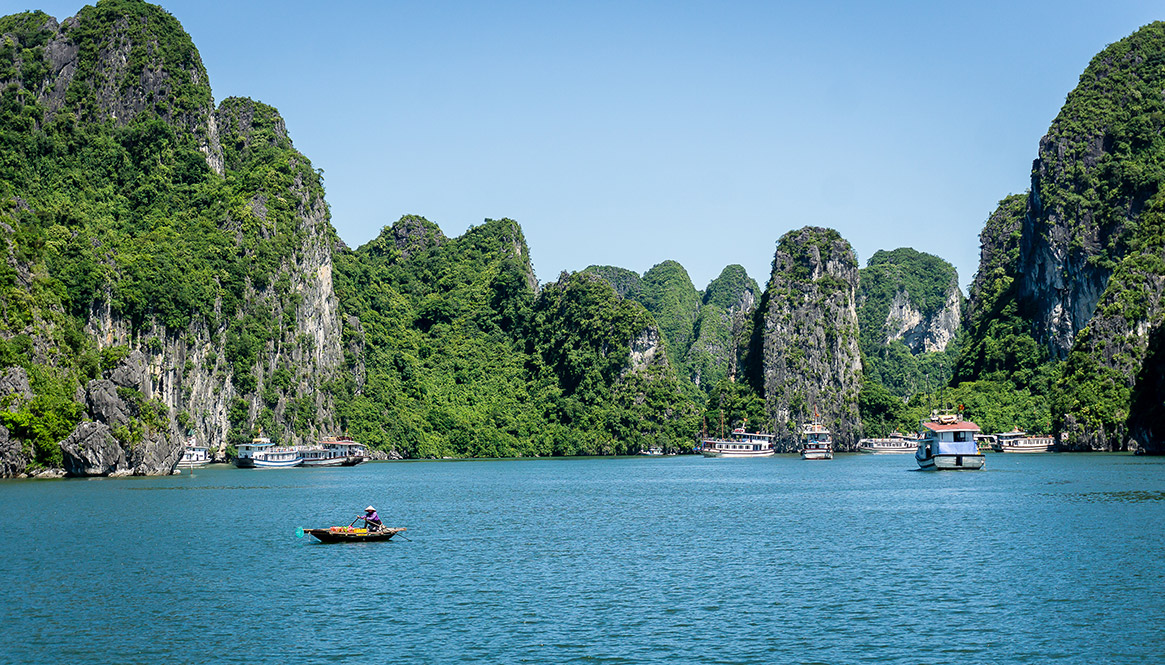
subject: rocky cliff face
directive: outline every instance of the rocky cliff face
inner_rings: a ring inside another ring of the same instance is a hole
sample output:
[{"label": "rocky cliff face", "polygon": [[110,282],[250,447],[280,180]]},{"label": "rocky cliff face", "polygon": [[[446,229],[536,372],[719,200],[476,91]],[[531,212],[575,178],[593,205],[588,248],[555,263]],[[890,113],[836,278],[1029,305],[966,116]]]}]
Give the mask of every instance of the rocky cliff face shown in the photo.
[{"label": "rocky cliff face", "polygon": [[63,111],[73,113],[78,119],[90,122],[111,121],[122,126],[146,110],[157,114],[171,125],[195,136],[209,166],[218,174],[223,174],[222,156],[207,73],[196,48],[176,19],[160,7],[131,0],[104,0],[61,22],[40,12],[26,13],[26,21],[40,29],[23,35],[6,35],[21,48],[18,71],[23,80],[31,71],[44,67],[47,74],[31,87],[37,99],[48,111],[46,121]]},{"label": "rocky cliff face", "polygon": [[1014,267],[989,255],[987,242],[972,297],[968,346],[960,360],[959,376],[978,379],[992,372],[1023,387],[1040,389],[1052,361],[1067,360],[1052,392],[1053,428],[1067,436],[1067,446],[1076,449],[1120,450],[1128,446],[1131,390],[1146,355],[1149,334],[1160,316],[1156,285],[1165,273],[1159,250],[1165,239],[1153,217],[1165,175],[1158,156],[1165,145],[1161,118],[1165,116],[1165,69],[1165,23],[1157,22],[1110,46],[1094,57],[1040,144],[1032,172],[1032,187],[1017,215],[1013,197],[1002,203],[1000,213],[1019,222],[1018,238],[999,227],[990,246],[1009,248],[1015,238]]},{"label": "rocky cliff face", "polygon": [[[171,472],[189,440],[225,454],[227,445],[249,440],[259,427],[274,440],[289,444],[303,443],[339,429],[332,397],[322,386],[338,378],[344,364],[339,310],[332,282],[332,250],[337,241],[318,182],[301,172],[291,178],[288,190],[258,190],[250,197],[249,210],[260,234],[273,242],[293,240],[294,252],[281,257],[274,272],[261,287],[252,283],[244,292],[244,301],[235,316],[217,324],[198,319],[184,330],[172,330],[155,321],[138,328],[112,310],[109,299],[94,306],[86,328],[100,348],[124,348],[134,350],[108,378],[87,385],[88,413],[115,432],[137,414],[118,398],[119,388],[136,390],[144,402],[155,402],[168,424],[137,442],[118,437],[123,446],[134,448],[124,463],[138,476]],[[291,144],[275,110],[245,99],[231,98],[222,103],[217,115],[227,135],[244,153],[258,141]],[[270,326],[246,364],[230,362],[230,349],[244,322],[259,318]],[[276,199],[288,209],[294,227],[280,230],[267,202]],[[243,233],[245,220],[229,220]],[[124,471],[117,466],[95,476]],[[256,137],[259,126],[269,130],[266,136]],[[236,157],[234,168],[246,165]]]},{"label": "rocky cliff face", "polygon": [[1151,454],[1165,454],[1165,400],[1161,399],[1165,392],[1165,326],[1159,325],[1150,335],[1146,358],[1135,381],[1129,424],[1131,439],[1130,448],[1136,451]]},{"label": "rocky cliff face", "polygon": [[941,309],[935,314],[928,316],[913,303],[908,292],[898,291],[891,303],[885,322],[887,332],[885,344],[899,339],[914,353],[944,351],[957,332],[960,319],[961,296],[956,285],[952,285]]},{"label": "rocky cliff face", "polygon": [[857,401],[861,383],[861,371],[856,304],[858,266],[852,247],[832,229],[806,227],[786,234],[780,239],[764,299],[766,306],[763,316],[763,377],[767,414],[774,424],[777,445],[785,452],[797,450],[800,426],[819,415],[824,425],[834,432],[836,449],[843,451],[854,450],[862,431]]},{"label": "rocky cliff face", "polygon": [[[189,439],[224,452],[227,444],[249,439],[259,429],[281,442],[296,443],[339,429],[329,384],[344,371],[338,307],[332,283],[332,251],[337,245],[318,173],[292,146],[282,119],[273,108],[246,99],[228,98],[217,110],[199,54],[177,21],[161,8],[134,0],[103,0],[61,23],[37,11],[0,19],[0,84],[6,103],[18,99],[30,121],[18,126],[44,135],[41,141],[94,141],[84,147],[111,164],[91,172],[96,185],[67,175],[78,168],[67,152],[20,155],[57,179],[47,190],[19,170],[11,185],[18,196],[0,206],[9,264],[0,279],[25,284],[26,291],[66,295],[22,299],[18,316],[0,316],[0,352],[5,363],[41,367],[56,382],[74,380],[78,386],[73,407],[53,402],[60,415],[77,423],[55,453],[0,433],[0,475],[16,475],[36,464],[55,463],[70,475],[162,474],[171,472]],[[107,176],[122,182],[96,206],[78,205],[46,231],[32,223],[59,196],[84,202]],[[19,408],[22,389],[0,386]],[[41,233],[44,250],[19,245]],[[174,279],[177,273],[197,269],[206,278]],[[14,356],[3,350],[26,347],[31,353]],[[362,377],[359,358],[346,369]],[[10,290],[4,298],[6,312],[13,312]]]},{"label": "rocky cliff face", "polygon": [[[903,342],[913,354],[943,352],[953,340],[959,329],[963,299],[958,284],[958,276],[953,266],[938,257],[906,248],[889,251],[879,251],[872,256],[866,268],[862,269],[859,293],[859,314],[863,327],[863,338],[871,345],[886,345],[897,340]],[[867,355],[875,351],[871,348],[866,348]]]}]

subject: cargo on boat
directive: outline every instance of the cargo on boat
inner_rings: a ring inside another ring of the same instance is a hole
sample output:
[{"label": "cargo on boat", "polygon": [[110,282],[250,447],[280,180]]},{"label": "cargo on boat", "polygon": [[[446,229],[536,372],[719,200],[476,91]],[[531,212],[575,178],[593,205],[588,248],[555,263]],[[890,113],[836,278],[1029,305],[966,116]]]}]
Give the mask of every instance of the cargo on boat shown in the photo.
[{"label": "cargo on boat", "polygon": [[366,542],[388,540],[399,533],[405,531],[404,527],[373,529],[337,526],[327,528],[302,529],[302,533],[311,535],[325,543],[352,542]]}]

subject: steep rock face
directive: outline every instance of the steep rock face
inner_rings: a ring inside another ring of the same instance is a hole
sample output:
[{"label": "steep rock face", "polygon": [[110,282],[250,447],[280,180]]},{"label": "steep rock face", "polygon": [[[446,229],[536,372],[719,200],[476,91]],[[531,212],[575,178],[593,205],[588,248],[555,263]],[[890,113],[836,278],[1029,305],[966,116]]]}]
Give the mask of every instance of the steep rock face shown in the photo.
[{"label": "steep rock face", "polygon": [[[0,410],[9,413],[16,413],[29,400],[33,397],[27,374],[22,367],[9,367],[0,374]],[[12,436],[10,431],[5,426],[0,426],[0,478],[16,476],[23,473],[31,461],[31,455],[21,440]]]},{"label": "steep rock face", "polygon": [[896,293],[888,311],[885,323],[887,329],[886,344],[899,339],[914,353],[943,351],[954,338],[959,325],[961,297],[956,286],[950,290],[942,308],[936,315],[928,316],[915,307],[908,292],[902,291]]},{"label": "steep rock face", "polygon": [[989,217],[980,235],[981,251],[980,265],[971,285],[963,321],[964,337],[954,375],[955,381],[976,381],[986,379],[1011,382],[1019,388],[1046,394],[1048,388],[1042,376],[1046,376],[1049,354],[1046,347],[1037,342],[1033,334],[1032,315],[1026,303],[1017,296],[1021,276],[1018,272],[1021,241],[1027,209],[1028,195],[1010,195],[999,203],[997,208]]},{"label": "steep rock face", "polygon": [[767,414],[774,424],[777,445],[781,451],[797,450],[800,426],[818,414],[824,425],[834,432],[835,446],[840,451],[854,450],[861,435],[861,424],[857,402],[861,384],[861,358],[859,349],[856,297],[859,276],[857,261],[851,246],[835,230],[813,227],[786,233],[779,241],[765,297],[767,308],[763,313],[763,376]]},{"label": "steep rock face", "polygon": [[1161,412],[1161,393],[1150,396],[1147,392],[1158,381],[1151,366],[1160,362],[1159,351],[1151,347],[1159,342],[1160,330],[1165,320],[1165,196],[1159,195],[1150,201],[1130,239],[1128,255],[1118,264],[1088,325],[1078,334],[1052,395],[1053,427],[1067,437],[1064,443],[1071,450],[1123,450],[1129,448],[1131,439],[1146,450],[1159,450],[1164,444],[1160,427],[1153,424]]},{"label": "steep rock face", "polygon": [[[1154,284],[1165,274],[1158,252],[1165,239],[1153,218],[1165,174],[1159,155],[1165,146],[1161,117],[1165,117],[1165,68],[1165,23],[1156,22],[1113,44],[1093,58],[1039,146],[1039,155],[1032,167],[1032,188],[1024,203],[1013,269],[983,257],[973,296],[968,345],[959,361],[960,378],[1002,377],[1023,388],[1046,393],[1050,375],[1060,372],[1051,395],[1052,425],[1071,449],[1116,450],[1125,448],[1129,438],[1130,398],[1158,313]],[[1065,360],[1061,371],[1050,363]]]},{"label": "steep rock face", "polygon": [[1165,393],[1165,325],[1159,325],[1150,335],[1147,356],[1135,383],[1129,424],[1131,440],[1136,443],[1136,451],[1151,454],[1165,454],[1165,401],[1162,397]]},{"label": "steep rock face", "polygon": [[[224,452],[227,445],[249,439],[256,427],[283,443],[302,443],[338,429],[333,402],[323,385],[336,378],[344,364],[339,309],[332,283],[332,248],[336,241],[319,185],[301,170],[290,178],[287,190],[256,191],[251,198],[249,219],[232,220],[240,234],[257,233],[273,242],[289,242],[295,252],[279,257],[274,270],[260,287],[252,282],[235,317],[217,324],[195,319],[186,330],[171,330],[156,321],[139,330],[111,310],[108,299],[91,312],[87,329],[101,348],[122,347],[136,349],[127,359],[133,368],[121,367],[109,382],[141,391],[144,400],[159,400],[172,424],[154,441],[129,458],[134,474],[168,473],[175,465],[187,440]],[[229,98],[222,103],[217,116],[233,148],[228,153],[228,172],[249,167],[265,148],[291,149],[283,122],[274,109],[247,99]],[[116,430],[121,420],[115,413],[104,414],[100,409],[120,410],[124,402],[105,398],[112,392],[108,383],[89,386],[91,412]],[[264,339],[251,331],[252,322],[262,323]],[[244,343],[250,344],[250,354],[236,351]],[[305,158],[292,152],[292,165],[297,158],[310,167]],[[279,220],[291,220],[290,228],[279,228]],[[235,355],[243,362],[230,362]]]},{"label": "steep rock face", "polygon": [[115,438],[107,424],[95,422],[83,422],[61,444],[66,474],[72,476],[110,476],[127,475],[129,465],[123,448]]},{"label": "steep rock face", "polygon": [[[247,99],[227,98],[217,110],[198,52],[177,21],[161,8],[134,0],[103,0],[60,24],[39,11],[0,18],[0,102],[18,114],[2,114],[3,160],[19,165],[7,187],[15,195],[0,202],[0,228],[7,236],[0,324],[0,360],[38,366],[44,389],[60,391],[61,382],[78,385],[75,404],[49,396],[66,429],[53,435],[73,447],[83,424],[91,420],[108,428],[124,457],[72,458],[71,473],[169,473],[190,439],[219,449],[248,439],[260,429],[285,444],[304,441],[339,429],[330,386],[346,369],[355,378],[363,375],[360,357],[344,365],[338,307],[332,283],[332,249],[339,244],[329,220],[319,173],[292,146],[282,119],[273,108]],[[37,435],[35,466],[62,466],[71,453]],[[71,202],[65,215],[50,214],[63,199]],[[24,426],[23,452],[37,431]],[[40,296],[15,298],[12,287]],[[46,225],[35,220],[48,213],[54,220]],[[62,146],[60,150],[40,151],[41,144]]]},{"label": "steep rock face", "polygon": [[953,266],[937,257],[907,248],[901,248],[891,252],[881,251],[875,253],[861,273],[859,296],[859,313],[863,326],[863,337],[872,345],[902,341],[913,354],[942,352],[953,339],[959,328],[963,298],[958,286],[958,276]]},{"label": "steep rock face", "polygon": [[756,302],[759,296],[759,287],[741,265],[729,265],[705,289],[698,320],[695,327],[694,340],[688,351],[685,363],[693,381],[699,387],[710,389],[725,378],[735,381],[743,354],[747,348]]},{"label": "steep rock face", "polygon": [[1095,56],[1039,146],[1039,156],[1033,164],[1032,188],[1024,223],[1018,269],[1020,298],[1030,302],[1037,339],[1046,344],[1054,358],[1065,359],[1079,332],[1090,321],[1115,266],[1127,250],[1127,231],[1159,187],[1155,174],[1145,172],[1139,165],[1156,152],[1153,146],[1165,143],[1159,132],[1160,121],[1143,122],[1165,109],[1161,94],[1165,79],[1158,62],[1165,51],[1165,22],[1148,25]]},{"label": "steep rock face", "polygon": [[40,11],[19,15],[24,30],[6,35],[23,50],[19,60],[20,80],[32,70],[46,69],[46,75],[30,90],[47,109],[49,119],[63,111],[73,112],[79,120],[95,122],[112,121],[122,126],[145,110],[157,113],[170,124],[196,136],[199,149],[214,172],[223,174],[222,153],[214,116],[214,105],[207,74],[196,47],[174,17],[158,6],[132,0],[102,0],[60,23]]}]

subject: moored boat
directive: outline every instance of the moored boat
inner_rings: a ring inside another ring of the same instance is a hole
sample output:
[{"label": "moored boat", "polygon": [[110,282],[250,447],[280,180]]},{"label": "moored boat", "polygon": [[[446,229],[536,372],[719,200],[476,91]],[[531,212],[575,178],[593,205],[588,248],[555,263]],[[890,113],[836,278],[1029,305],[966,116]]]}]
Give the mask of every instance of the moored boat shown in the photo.
[{"label": "moored boat", "polygon": [[893,432],[886,438],[864,438],[859,440],[859,452],[871,454],[904,454],[913,453],[917,448],[917,439],[898,432]]},{"label": "moored boat", "polygon": [[364,528],[334,526],[327,528],[321,528],[301,529],[301,533],[311,535],[324,543],[353,542],[366,542],[390,540],[394,536],[406,530],[404,527],[386,528],[371,530]]},{"label": "moored boat", "polygon": [[995,440],[992,445],[992,449],[997,452],[1012,453],[1037,453],[1054,452],[1055,446],[1053,437],[1037,437],[1029,436],[1023,431],[1017,428],[1012,431],[995,434]]},{"label": "moored boat", "polygon": [[979,470],[985,465],[985,456],[979,450],[973,435],[981,430],[977,424],[954,415],[940,415],[936,413],[931,416],[930,420],[919,423],[922,436],[917,445],[915,459],[922,470]]},{"label": "moored boat", "polygon": [[350,436],[336,436],[324,437],[319,441],[323,447],[344,458],[341,466],[354,466],[362,463],[368,459],[367,449],[365,445],[355,441]]},{"label": "moored boat", "polygon": [[699,452],[706,457],[744,458],[759,457],[769,457],[775,455],[772,443],[773,434],[747,432],[742,428],[737,428],[732,431],[732,438],[703,439]]},{"label": "moored boat", "polygon": [[240,444],[237,449],[235,465],[240,468],[283,468],[300,466],[304,460],[298,448],[275,446],[267,437],[259,436],[247,444]]},{"label": "moored boat", "polygon": [[815,419],[812,423],[806,423],[802,430],[802,444],[800,452],[801,458],[806,460],[833,459],[832,441],[830,432]]},{"label": "moored boat", "polygon": [[343,436],[328,436],[320,439],[315,446],[302,446],[298,448],[303,457],[303,466],[308,467],[351,466],[358,465],[366,460],[366,449],[364,445],[354,441],[351,437]]},{"label": "moored boat", "polygon": [[185,446],[182,458],[178,464],[179,468],[186,467],[190,468],[204,466],[210,463],[209,447],[196,444],[191,437],[191,441]]}]

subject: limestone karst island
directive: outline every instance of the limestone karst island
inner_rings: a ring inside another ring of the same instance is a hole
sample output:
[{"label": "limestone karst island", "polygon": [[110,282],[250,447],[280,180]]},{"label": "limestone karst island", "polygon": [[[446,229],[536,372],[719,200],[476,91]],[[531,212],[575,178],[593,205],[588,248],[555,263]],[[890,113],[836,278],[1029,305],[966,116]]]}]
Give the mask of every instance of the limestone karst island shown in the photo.
[{"label": "limestone karst island", "polygon": [[275,108],[244,97],[216,100],[198,51],[176,18],[157,6],[131,0],[102,0],[61,21],[35,10],[0,19],[0,476],[171,475],[189,447],[225,462],[259,439],[289,449],[349,438],[380,459],[532,457],[687,453],[736,429],[759,434],[775,454],[802,450],[806,422],[828,428],[834,453],[856,452],[863,441],[913,433],[936,412],[975,422],[983,435],[1019,430],[1051,440],[1054,450],[1165,453],[1165,22],[1146,25],[1096,55],[1032,152],[1031,188],[984,211],[979,267],[965,295],[953,266],[940,256],[888,246],[860,266],[849,241],[829,228],[788,228],[777,237],[748,239],[775,245],[771,275],[751,275],[731,264],[707,285],[694,285],[683,266],[664,257],[644,274],[600,264],[575,273],[536,277],[519,221],[492,218],[453,238],[422,216],[404,215],[362,247],[348,247],[332,227],[321,177]]}]

